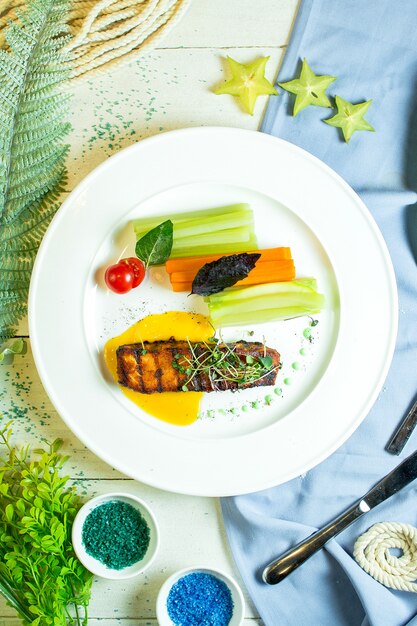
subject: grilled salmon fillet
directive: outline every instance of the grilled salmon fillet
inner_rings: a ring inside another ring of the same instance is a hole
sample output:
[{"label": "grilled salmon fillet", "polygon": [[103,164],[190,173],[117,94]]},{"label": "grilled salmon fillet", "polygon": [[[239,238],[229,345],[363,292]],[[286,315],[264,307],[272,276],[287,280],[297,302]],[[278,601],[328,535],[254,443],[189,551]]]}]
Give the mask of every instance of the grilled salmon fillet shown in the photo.
[{"label": "grilled salmon fillet", "polygon": [[[207,392],[242,389],[250,387],[274,385],[280,363],[280,355],[276,350],[265,347],[262,343],[245,341],[223,344],[192,343],[171,339],[166,341],[147,342],[122,345],[116,350],[118,380],[119,384],[136,391],[147,394],[165,392],[190,391],[202,391]],[[233,375],[219,373],[230,361]]]}]

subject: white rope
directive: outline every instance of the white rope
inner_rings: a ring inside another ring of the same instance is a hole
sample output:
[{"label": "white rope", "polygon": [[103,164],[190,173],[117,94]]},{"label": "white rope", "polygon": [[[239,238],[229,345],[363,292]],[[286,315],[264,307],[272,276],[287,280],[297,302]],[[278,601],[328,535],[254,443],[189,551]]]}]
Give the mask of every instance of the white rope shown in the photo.
[{"label": "white rope", "polygon": [[[153,48],[157,43],[182,16],[191,0],[72,0],[69,15],[68,23],[72,36],[70,43],[66,46],[66,51],[70,53],[73,63],[72,80],[113,69],[120,64],[135,60],[146,50]],[[4,30],[9,21],[16,18],[16,9],[24,9],[25,0],[3,0],[0,12],[0,48],[7,46],[4,36]]]},{"label": "white rope", "polygon": [[[416,581],[417,577],[417,528],[407,524],[392,522],[385,522],[376,524],[356,540],[354,547],[354,557],[358,563],[366,572],[383,585],[394,589],[408,591],[416,593],[417,589]],[[398,556],[393,555],[390,550],[397,547],[402,553]]]}]

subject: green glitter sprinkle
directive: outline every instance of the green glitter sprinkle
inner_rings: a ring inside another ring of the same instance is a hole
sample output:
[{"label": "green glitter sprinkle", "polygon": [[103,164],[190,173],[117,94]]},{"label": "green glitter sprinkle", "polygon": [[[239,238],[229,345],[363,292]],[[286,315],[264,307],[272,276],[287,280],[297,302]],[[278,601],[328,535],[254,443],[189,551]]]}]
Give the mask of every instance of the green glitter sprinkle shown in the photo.
[{"label": "green glitter sprinkle", "polygon": [[87,553],[111,569],[120,570],[143,559],[149,546],[150,538],[150,530],[144,518],[138,510],[126,502],[114,500],[98,506],[89,513],[83,525],[82,532],[82,541]]},{"label": "green glitter sprinkle", "polygon": [[285,378],[284,380],[284,384],[289,385],[293,384],[292,383],[292,382],[291,378]]},{"label": "green glitter sprinkle", "polygon": [[282,389],[278,387],[277,387],[275,388],[274,389],[274,393],[279,396],[282,394]]},{"label": "green glitter sprinkle", "polygon": [[300,369],[300,363],[295,361],[295,362],[292,363],[292,369],[296,371]]}]

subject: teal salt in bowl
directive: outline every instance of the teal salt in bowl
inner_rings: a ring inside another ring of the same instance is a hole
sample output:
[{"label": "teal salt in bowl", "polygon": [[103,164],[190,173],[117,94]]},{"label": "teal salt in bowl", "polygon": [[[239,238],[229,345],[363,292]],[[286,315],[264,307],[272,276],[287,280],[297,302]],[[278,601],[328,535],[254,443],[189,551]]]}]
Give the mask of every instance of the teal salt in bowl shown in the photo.
[{"label": "teal salt in bowl", "polygon": [[72,541],[75,553],[83,565],[91,572],[97,576],[108,579],[119,580],[131,578],[141,573],[150,566],[156,555],[159,545],[159,533],[156,520],[151,510],[145,502],[136,496],[125,493],[109,493],[90,500],[80,509],[75,518],[72,530]]}]

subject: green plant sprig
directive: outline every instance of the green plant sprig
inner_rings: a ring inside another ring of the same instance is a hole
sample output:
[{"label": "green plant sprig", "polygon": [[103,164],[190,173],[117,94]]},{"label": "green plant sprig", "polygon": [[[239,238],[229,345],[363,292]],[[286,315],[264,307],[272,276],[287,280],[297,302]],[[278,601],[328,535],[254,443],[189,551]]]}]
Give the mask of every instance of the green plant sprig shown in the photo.
[{"label": "green plant sprig", "polygon": [[[32,451],[39,457],[33,461],[29,445],[17,450],[10,444],[12,422],[8,422],[0,432],[0,444],[3,453],[0,457],[0,592],[9,604],[15,608],[25,625],[36,626],[87,625],[87,609],[91,590],[92,576],[75,557],[71,540],[71,530],[73,521],[81,502],[73,487],[68,486],[69,477],[59,474],[68,457],[59,454],[63,441],[59,439],[46,445],[46,449],[36,449]],[[84,610],[81,619],[79,607]]]},{"label": "green plant sprig", "polygon": [[[191,358],[181,354],[176,355],[172,363],[173,367],[181,373],[187,374],[188,378],[183,386],[183,390],[187,392],[189,386],[197,375],[203,374],[208,376],[212,385],[213,389],[218,389],[221,382],[230,382],[239,385],[252,384],[259,381],[280,367],[272,367],[272,358],[266,355],[266,348],[264,344],[264,357],[255,357],[248,354],[244,359],[235,352],[234,348],[225,343],[210,343],[204,342],[193,344],[187,340],[191,354]],[[199,354],[196,349],[203,346],[203,351]]]}]

